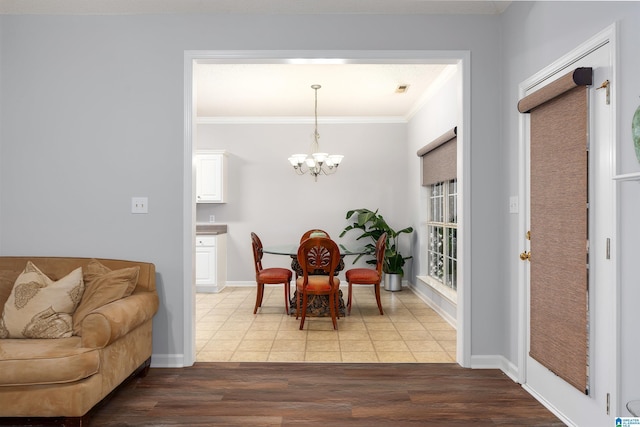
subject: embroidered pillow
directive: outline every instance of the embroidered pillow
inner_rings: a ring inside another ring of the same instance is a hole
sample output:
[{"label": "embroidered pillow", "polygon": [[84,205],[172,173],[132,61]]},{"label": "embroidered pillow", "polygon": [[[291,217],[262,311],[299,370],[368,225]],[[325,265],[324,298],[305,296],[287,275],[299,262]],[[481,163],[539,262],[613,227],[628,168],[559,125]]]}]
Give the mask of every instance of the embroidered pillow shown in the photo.
[{"label": "embroidered pillow", "polygon": [[85,268],[84,276],[85,290],[83,297],[73,316],[73,331],[74,335],[82,336],[81,322],[93,310],[116,300],[129,296],[134,290],[138,280],[139,270],[138,266],[116,270],[112,270],[102,264],[98,260],[92,259]]},{"label": "embroidered pillow", "polygon": [[84,289],[83,277],[81,268],[76,269],[58,281],[53,281],[38,269],[30,260],[24,270],[18,277],[6,302],[0,323],[0,337],[15,338],[56,338],[71,337],[73,330],[72,315],[81,300]]}]

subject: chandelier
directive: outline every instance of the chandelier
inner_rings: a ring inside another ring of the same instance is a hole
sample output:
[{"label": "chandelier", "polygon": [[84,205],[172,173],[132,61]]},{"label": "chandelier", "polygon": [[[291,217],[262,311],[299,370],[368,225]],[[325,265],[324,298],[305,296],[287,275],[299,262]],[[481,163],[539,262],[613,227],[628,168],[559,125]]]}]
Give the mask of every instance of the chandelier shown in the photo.
[{"label": "chandelier", "polygon": [[302,175],[309,173],[316,181],[319,174],[329,175],[335,173],[344,156],[340,155],[330,155],[327,153],[319,152],[318,116],[317,111],[317,92],[322,86],[315,84],[310,87],[315,90],[315,129],[311,146],[311,154],[293,154],[288,159],[297,174]]}]

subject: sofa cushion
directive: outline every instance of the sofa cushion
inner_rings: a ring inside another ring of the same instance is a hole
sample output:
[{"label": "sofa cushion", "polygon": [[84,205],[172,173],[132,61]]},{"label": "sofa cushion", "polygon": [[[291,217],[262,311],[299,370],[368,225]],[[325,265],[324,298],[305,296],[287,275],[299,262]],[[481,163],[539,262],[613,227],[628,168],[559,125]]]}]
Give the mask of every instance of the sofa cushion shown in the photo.
[{"label": "sofa cushion", "polygon": [[0,270],[0,318],[4,310],[5,304],[12,290],[16,280],[20,273],[19,271],[7,270]]},{"label": "sofa cushion", "polygon": [[53,281],[38,269],[32,262],[28,262],[23,272],[19,275],[5,304],[4,310],[0,324],[0,337],[9,338],[55,338],[70,337],[72,333],[72,315],[81,299],[84,287],[81,267],[76,269],[58,281]]},{"label": "sofa cushion", "polygon": [[82,336],[82,321],[92,311],[102,306],[114,301],[131,295],[138,281],[139,267],[130,267],[116,270],[112,270],[102,264],[97,260],[94,259],[89,262],[84,271],[85,292],[79,305],[73,316],[73,331],[74,335]]},{"label": "sofa cushion", "polygon": [[81,338],[76,337],[53,339],[8,339],[0,341],[0,388],[4,386],[53,384],[74,382],[91,376],[99,372],[100,360],[98,349],[81,348]]}]

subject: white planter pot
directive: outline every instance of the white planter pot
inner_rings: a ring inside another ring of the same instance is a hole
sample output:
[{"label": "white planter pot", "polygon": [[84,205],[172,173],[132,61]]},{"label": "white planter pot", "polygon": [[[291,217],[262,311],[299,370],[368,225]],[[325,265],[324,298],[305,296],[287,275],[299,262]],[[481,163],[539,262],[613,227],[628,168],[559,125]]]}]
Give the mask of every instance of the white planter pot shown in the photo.
[{"label": "white planter pot", "polygon": [[391,291],[393,292],[402,290],[402,274],[396,274],[384,273],[384,289],[387,291]]}]

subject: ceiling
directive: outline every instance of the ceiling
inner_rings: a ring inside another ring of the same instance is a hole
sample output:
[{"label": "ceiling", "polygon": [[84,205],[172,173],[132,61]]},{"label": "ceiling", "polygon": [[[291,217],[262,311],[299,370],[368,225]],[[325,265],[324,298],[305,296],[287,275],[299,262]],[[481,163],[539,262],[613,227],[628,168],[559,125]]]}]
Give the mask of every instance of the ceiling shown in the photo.
[{"label": "ceiling", "polygon": [[[317,84],[323,86],[318,91],[318,110],[319,120],[348,117],[349,121],[407,121],[428,97],[431,90],[452,73],[452,66],[441,64],[345,64],[341,63],[271,64],[227,64],[197,64],[194,68],[194,82],[197,88],[197,116],[201,121],[242,122],[280,119],[286,121],[311,119],[314,112],[314,92],[310,85]],[[324,14],[501,14],[509,5],[511,1],[455,0],[438,1],[434,0],[54,0],[0,0],[0,14],[43,14],[110,15],[190,13]],[[398,85],[407,85],[406,93],[395,93]]]},{"label": "ceiling", "polygon": [[[312,117],[314,113],[315,94],[310,85],[318,84],[318,115],[321,120],[340,117],[355,121],[406,122],[428,97],[430,92],[455,71],[455,65],[435,64],[214,64],[197,64],[194,69],[197,92],[197,117],[219,122],[253,122],[276,118],[286,121]],[[407,86],[404,92],[397,92],[399,86]]]},{"label": "ceiling", "polygon": [[431,0],[0,0],[0,14],[135,14],[158,13],[276,13],[299,14],[343,14],[347,13],[362,14],[500,14],[509,6],[509,1],[495,1],[473,0],[464,1],[452,0],[441,1]]}]

